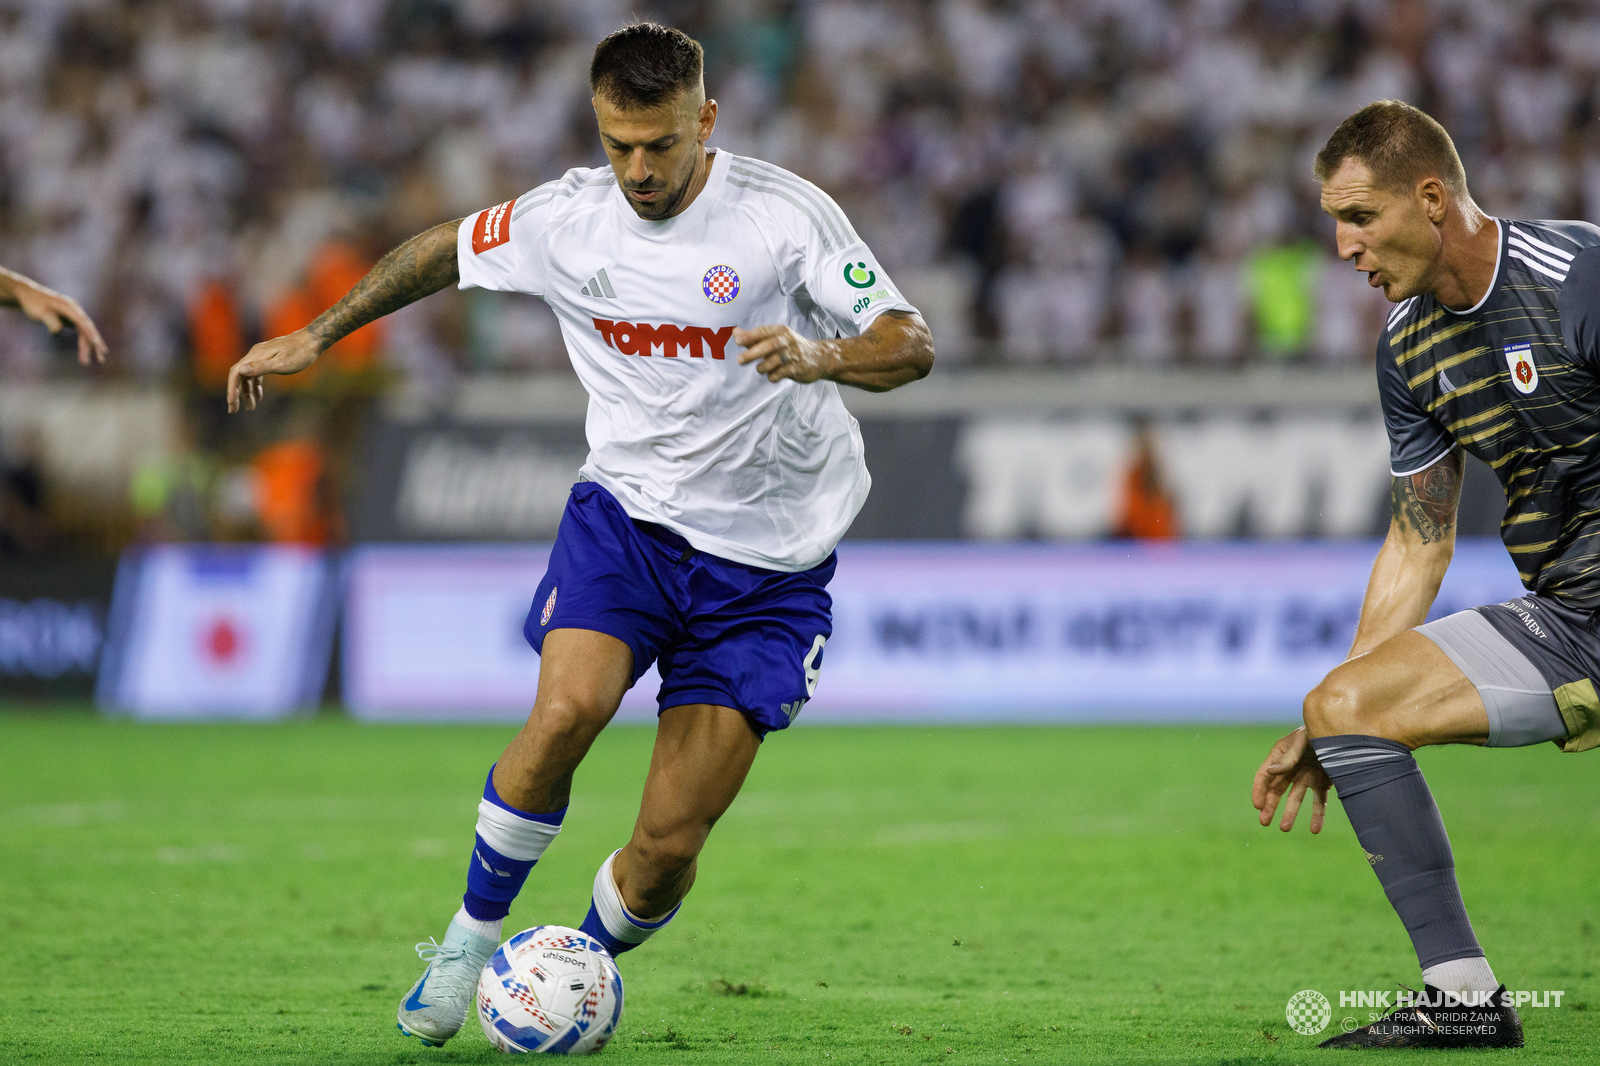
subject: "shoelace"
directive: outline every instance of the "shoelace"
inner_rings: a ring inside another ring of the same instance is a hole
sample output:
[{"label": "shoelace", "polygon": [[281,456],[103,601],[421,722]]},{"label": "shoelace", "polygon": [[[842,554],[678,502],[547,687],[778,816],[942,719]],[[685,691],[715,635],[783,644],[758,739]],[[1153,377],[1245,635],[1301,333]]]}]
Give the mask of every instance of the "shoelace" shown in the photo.
[{"label": "shoelace", "polygon": [[[451,996],[459,993],[468,984],[462,975],[449,969],[435,968],[437,962],[454,962],[465,958],[466,952],[461,948],[444,947],[431,937],[429,941],[417,943],[415,947],[420,958],[429,964],[432,973],[431,986]],[[473,983],[477,978],[477,973],[470,974]]]}]

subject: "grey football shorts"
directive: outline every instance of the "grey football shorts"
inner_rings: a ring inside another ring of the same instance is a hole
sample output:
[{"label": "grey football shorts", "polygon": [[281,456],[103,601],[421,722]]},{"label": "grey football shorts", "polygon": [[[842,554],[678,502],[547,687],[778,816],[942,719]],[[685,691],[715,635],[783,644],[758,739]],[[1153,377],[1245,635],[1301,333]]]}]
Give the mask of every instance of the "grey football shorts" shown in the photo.
[{"label": "grey football shorts", "polygon": [[1581,751],[1600,744],[1600,703],[1593,679],[1600,678],[1600,636],[1590,628],[1591,614],[1567,606],[1551,597],[1536,594],[1462,612],[1419,626],[1418,631],[1433,641],[1470,680],[1481,697],[1489,718],[1488,746],[1515,747],[1553,740],[1566,751]]}]

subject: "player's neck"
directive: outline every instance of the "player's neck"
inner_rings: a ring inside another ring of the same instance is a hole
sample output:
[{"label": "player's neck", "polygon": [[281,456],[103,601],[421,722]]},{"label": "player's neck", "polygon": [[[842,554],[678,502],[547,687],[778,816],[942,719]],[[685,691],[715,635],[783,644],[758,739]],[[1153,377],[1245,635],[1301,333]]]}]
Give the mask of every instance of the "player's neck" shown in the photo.
[{"label": "player's neck", "polygon": [[1446,221],[1443,245],[1440,256],[1438,281],[1433,288],[1433,296],[1446,307],[1458,313],[1478,306],[1494,283],[1498,264],[1501,234],[1499,223],[1476,209],[1475,204],[1470,210],[1454,211]]},{"label": "player's neck", "polygon": [[686,212],[707,185],[715,153],[708,149],[701,149],[694,172],[691,176],[685,194],[677,207],[666,217],[671,218]]}]

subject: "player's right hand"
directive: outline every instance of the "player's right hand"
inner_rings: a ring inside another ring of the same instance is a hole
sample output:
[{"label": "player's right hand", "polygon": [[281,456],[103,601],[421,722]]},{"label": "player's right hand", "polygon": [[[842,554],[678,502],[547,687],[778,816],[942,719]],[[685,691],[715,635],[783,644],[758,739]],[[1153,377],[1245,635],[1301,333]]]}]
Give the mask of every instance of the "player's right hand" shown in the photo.
[{"label": "player's right hand", "polygon": [[270,374],[286,375],[296,373],[310,367],[321,353],[320,341],[304,329],[259,343],[230,368],[227,386],[228,413],[235,413],[242,409],[253,411],[264,395],[264,376]]},{"label": "player's right hand", "polygon": [[1279,828],[1286,833],[1292,829],[1308,788],[1314,793],[1310,832],[1319,833],[1324,823],[1330,780],[1318,761],[1305,729],[1301,727],[1277,741],[1255,776],[1252,794],[1253,804],[1258,811],[1260,824],[1265,827],[1271,824],[1279,803],[1286,791],[1290,797]]},{"label": "player's right hand", "polygon": [[77,332],[78,361],[85,366],[105,363],[108,349],[95,324],[77,300],[24,278],[14,277],[14,300],[26,316],[43,324],[53,336],[59,333],[70,324]]}]

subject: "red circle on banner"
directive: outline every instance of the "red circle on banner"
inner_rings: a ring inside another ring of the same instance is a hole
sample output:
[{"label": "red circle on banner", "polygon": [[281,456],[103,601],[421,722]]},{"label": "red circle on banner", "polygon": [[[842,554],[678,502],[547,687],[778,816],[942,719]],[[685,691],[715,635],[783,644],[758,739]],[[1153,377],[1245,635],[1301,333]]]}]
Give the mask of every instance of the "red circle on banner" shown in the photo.
[{"label": "red circle on banner", "polygon": [[205,629],[202,640],[203,653],[208,660],[219,665],[230,665],[240,656],[243,642],[240,633],[229,619],[225,617],[215,618]]}]

